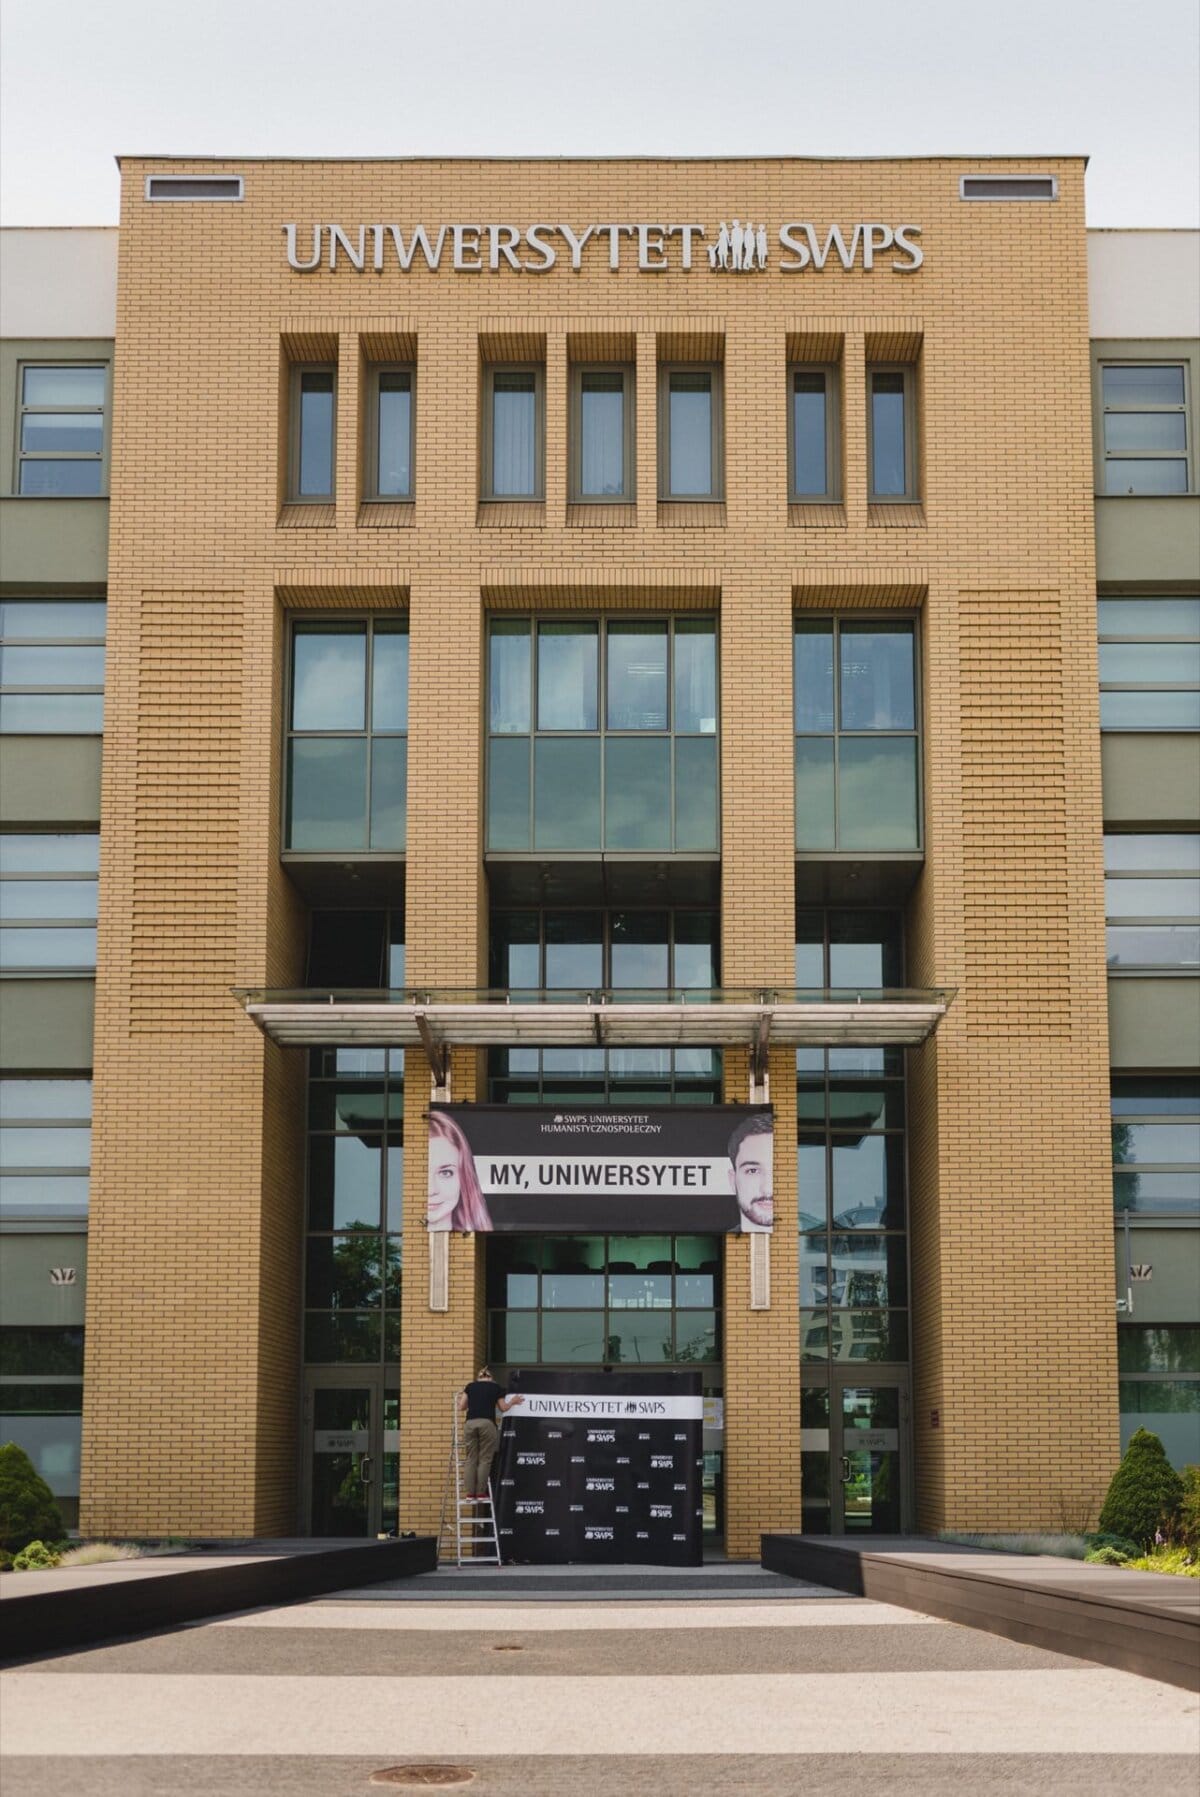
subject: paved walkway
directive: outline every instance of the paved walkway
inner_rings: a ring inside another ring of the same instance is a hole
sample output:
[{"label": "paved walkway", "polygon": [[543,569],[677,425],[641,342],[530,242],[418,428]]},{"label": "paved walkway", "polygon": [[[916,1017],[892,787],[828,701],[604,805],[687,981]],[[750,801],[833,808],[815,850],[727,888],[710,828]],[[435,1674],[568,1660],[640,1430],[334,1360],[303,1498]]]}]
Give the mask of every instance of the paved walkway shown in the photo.
[{"label": "paved walkway", "polygon": [[210,1797],[280,1791],[291,1797],[368,1797],[371,1773],[399,1764],[454,1765],[474,1775],[462,1788],[485,1797],[608,1797],[612,1793],[799,1793],[920,1791],[922,1797],[957,1797],[963,1792],[1195,1797],[1200,1701],[1178,1689],[880,1604],[812,1589],[748,1598],[733,1595],[750,1567],[717,1574],[728,1597],[622,1599],[616,1582],[598,1602],[417,1597],[453,1585],[457,1573],[433,1574],[398,1593],[353,1591],[31,1662],[0,1677],[5,1797],[59,1797],[64,1789],[85,1789],[91,1797],[152,1797],[189,1790]]}]

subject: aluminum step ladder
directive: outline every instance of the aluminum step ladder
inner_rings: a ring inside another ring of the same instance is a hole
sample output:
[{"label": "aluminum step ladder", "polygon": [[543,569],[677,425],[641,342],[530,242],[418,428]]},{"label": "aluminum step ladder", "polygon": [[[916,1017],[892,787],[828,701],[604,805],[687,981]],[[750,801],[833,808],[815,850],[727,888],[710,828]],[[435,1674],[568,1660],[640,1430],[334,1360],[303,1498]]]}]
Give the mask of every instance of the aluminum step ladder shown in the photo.
[{"label": "aluminum step ladder", "polygon": [[456,1392],[452,1399],[452,1419],[451,1442],[438,1536],[438,1566],[453,1560],[456,1566],[502,1565],[494,1507],[490,1485],[486,1496],[478,1498],[464,1494],[462,1487],[463,1457],[464,1449],[458,1400],[461,1393]]}]

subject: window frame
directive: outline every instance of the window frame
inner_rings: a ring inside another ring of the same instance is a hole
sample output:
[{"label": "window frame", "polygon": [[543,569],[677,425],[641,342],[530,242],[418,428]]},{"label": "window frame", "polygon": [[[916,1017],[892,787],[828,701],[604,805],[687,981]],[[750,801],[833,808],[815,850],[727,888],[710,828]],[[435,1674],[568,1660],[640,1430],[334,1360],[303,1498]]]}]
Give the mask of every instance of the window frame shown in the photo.
[{"label": "window frame", "polygon": [[[485,363],[482,372],[482,428],[480,434],[480,501],[486,504],[540,505],[545,503],[546,423],[545,416],[545,362],[527,361]],[[534,491],[530,494],[497,494],[494,490],[494,407],[496,374],[533,374],[534,380]]]},{"label": "window frame", "polygon": [[[868,503],[872,505],[920,504],[918,441],[918,416],[915,363],[871,362],[866,366],[866,426]],[[898,375],[903,377],[903,401],[905,484],[903,494],[880,494],[875,489],[875,458],[873,412],[874,380],[876,375]]]},{"label": "window frame", "polygon": [[[1115,600],[1130,605],[1153,605],[1156,601],[1193,600],[1200,608],[1200,592],[1165,592],[1149,594],[1102,591],[1097,596],[1097,645],[1200,645],[1200,625],[1195,635],[1155,633],[1150,635],[1108,631],[1103,628],[1102,607],[1106,601]],[[1105,694],[1141,693],[1150,695],[1176,692],[1195,693],[1200,707],[1200,687],[1190,681],[1142,682],[1105,680],[1101,673],[1098,681],[1100,697],[1100,728],[1102,735],[1188,735],[1194,733],[1188,726],[1168,723],[1106,724],[1103,717]]]},{"label": "window frame", "polygon": [[1200,844],[1200,832],[1190,829],[1168,829],[1152,830],[1106,829],[1103,834],[1105,896],[1106,968],[1107,978],[1173,977],[1196,980],[1200,975],[1200,962],[1172,961],[1122,962],[1113,960],[1110,950],[1111,932],[1115,929],[1196,929],[1200,935],[1200,904],[1194,913],[1185,909],[1159,915],[1152,912],[1109,915],[1107,895],[1109,882],[1118,881],[1134,886],[1142,880],[1176,881],[1189,890],[1200,883],[1200,873],[1181,862],[1168,868],[1110,868],[1107,862],[1106,843],[1114,838],[1136,839],[1148,836],[1170,836]]},{"label": "window frame", "polygon": [[[1195,1207],[1164,1208],[1149,1202],[1143,1207],[1133,1204],[1120,1205],[1117,1201],[1116,1182],[1119,1175],[1129,1173],[1184,1175],[1196,1178],[1200,1194],[1200,1156],[1194,1161],[1120,1161],[1113,1143],[1112,1158],[1114,1224],[1120,1229],[1127,1216],[1132,1226],[1138,1227],[1147,1222],[1164,1223],[1173,1227],[1195,1227],[1200,1213],[1200,1196]],[[1190,1107],[1174,1112],[1154,1105],[1157,1095],[1137,1094],[1121,1091],[1120,1087],[1134,1083],[1153,1084],[1153,1076],[1112,1074],[1110,1085],[1110,1118],[1113,1135],[1121,1125],[1153,1127],[1176,1120],[1200,1124],[1200,1090],[1167,1095],[1177,1097]],[[1194,1083],[1189,1074],[1162,1075],[1164,1084],[1188,1085]],[[1114,1109],[1114,1101],[1120,1097],[1135,1107],[1139,1098],[1144,1102],[1141,1109]]]},{"label": "window frame", "polygon": [[[77,356],[66,355],[49,357],[20,355],[16,363],[16,392],[11,489],[13,497],[38,500],[83,500],[108,499],[111,438],[112,359],[99,355]],[[77,414],[81,412],[98,413],[101,419],[101,447],[99,452],[27,452],[22,448],[23,422],[27,415]],[[27,369],[102,369],[104,377],[104,394],[101,406],[29,406],[24,401],[24,382]],[[75,461],[100,464],[100,485],[95,494],[28,494],[21,491],[21,475],[24,465],[47,461]]]},{"label": "window frame", "polygon": [[[363,469],[363,504],[412,505],[416,497],[416,460],[417,368],[414,362],[371,362],[366,367],[364,418]],[[409,378],[410,415],[409,436],[409,491],[403,494],[382,493],[379,489],[379,421],[380,377],[386,374],[406,374]]]},{"label": "window frame", "polygon": [[[289,394],[287,500],[288,505],[317,506],[336,504],[337,490],[338,365],[336,361],[293,362],[289,368]],[[302,436],[302,377],[313,373],[329,374],[332,378],[332,412],[330,426],[330,491],[324,494],[305,494],[300,491]]]},{"label": "window frame", "polygon": [[[362,860],[402,862],[408,849],[370,847],[372,793],[374,773],[373,745],[376,740],[409,740],[410,730],[375,730],[373,717],[374,639],[378,624],[403,624],[403,630],[385,630],[383,634],[403,634],[409,637],[411,688],[411,632],[409,611],[405,608],[397,611],[339,612],[292,612],[288,618],[282,734],[280,833],[280,853],[283,861],[331,861],[344,865]],[[366,744],[365,790],[364,794],[366,839],[362,845],[346,848],[317,848],[293,847],[289,842],[293,780],[290,750],[294,740],[363,740]],[[292,724],[295,689],[295,641],[306,627],[354,626],[363,625],[364,647],[364,725],[360,728],[296,729]],[[407,768],[406,764],[406,842],[407,846]]]},{"label": "window frame", "polygon": [[[632,363],[588,361],[570,364],[568,387],[568,503],[575,505],[636,505],[636,367]],[[584,493],[582,489],[583,452],[583,375],[600,373],[622,375],[623,469],[623,492],[618,495]]]},{"label": "window frame", "polygon": [[[798,622],[832,624],[833,663],[833,724],[830,731],[796,729],[796,690],[793,670],[792,741],[831,739],[833,743],[834,844],[826,847],[793,848],[796,861],[851,860],[914,860],[924,856],[924,747],[921,612],[899,608],[887,611],[793,611],[793,647]],[[916,845],[907,848],[839,847],[841,809],[839,800],[840,742],[844,737],[860,740],[912,738],[915,743],[916,797]],[[841,723],[841,666],[840,639],[842,626],[883,626],[891,624],[909,624],[913,646],[913,702],[914,724],[912,730],[845,730]]]},{"label": "window frame", "polygon": [[[840,504],[842,500],[842,454],[840,380],[841,364],[836,362],[820,363],[788,362],[786,374],[788,479],[788,504]],[[823,493],[800,492],[796,484],[795,408],[794,377],[799,374],[821,374],[825,380],[826,489]]]},{"label": "window frame", "polygon": [[[1124,355],[1103,353],[1096,355],[1095,422],[1095,491],[1097,497],[1133,499],[1157,498],[1178,499],[1196,493],[1194,434],[1192,427],[1192,380],[1191,357],[1172,348],[1157,355]],[[1160,367],[1178,368],[1182,374],[1183,398],[1180,404],[1164,406],[1140,403],[1135,406],[1107,405],[1104,398],[1105,370],[1123,367],[1143,368]],[[1183,450],[1126,450],[1109,452],[1106,437],[1107,416],[1147,413],[1166,416],[1184,416],[1185,439]],[[1156,493],[1110,490],[1107,478],[1109,461],[1183,461],[1185,484],[1181,492]]]},{"label": "window frame", "polygon": [[[660,503],[674,505],[707,504],[725,504],[724,401],[724,363],[719,361],[691,362],[673,360],[659,363],[657,370],[657,433],[658,461],[657,496]],[[671,453],[670,410],[670,380],[675,374],[707,374],[711,377],[710,398],[710,452],[712,476],[711,490],[706,494],[673,494],[670,490]]]},{"label": "window frame", "polygon": [[[27,1073],[5,1069],[1,1085],[24,1083],[87,1085],[88,1093],[86,1111],[41,1115],[22,1114],[10,1109],[0,1111],[0,1131],[34,1129],[89,1133],[88,1165],[82,1172],[78,1162],[49,1165],[9,1163],[0,1156],[0,1191],[8,1178],[36,1179],[83,1178],[85,1185],[90,1181],[91,1162],[90,1139],[93,1126],[92,1072],[70,1073],[60,1071]],[[86,1226],[89,1196],[85,1193],[82,1203],[76,1208],[47,1213],[34,1204],[30,1205],[11,1199],[0,1199],[0,1228],[18,1226],[24,1229],[36,1226],[55,1232],[78,1228],[81,1221]]]},{"label": "window frame", "polygon": [[[35,686],[0,685],[0,736],[33,736],[39,738],[67,737],[100,739],[103,735],[105,683],[103,679],[99,684],[77,685],[42,682]],[[62,730],[8,730],[3,727],[3,699],[18,697],[53,697],[68,696],[74,699],[99,697],[101,704],[100,722],[97,728]],[[56,603],[93,603],[105,606],[105,633],[99,636],[70,637],[62,636],[24,636],[0,635],[0,647],[22,647],[50,649],[97,648],[107,651],[107,599],[101,595],[55,596],[14,592],[0,598],[0,617],[6,604],[52,605]]]},{"label": "window frame", "polygon": [[[90,960],[76,964],[48,962],[9,965],[3,968],[3,978],[7,980],[53,978],[95,980],[99,947],[97,942]],[[99,873],[97,869],[78,866],[72,869],[36,868],[17,871],[6,869],[0,877],[6,883],[93,884],[98,895]],[[97,936],[97,915],[65,915],[3,919],[3,932],[32,930],[53,931],[90,931],[94,940]],[[97,864],[99,852],[99,831],[57,827],[50,829],[5,829],[4,837],[80,838],[96,844]]]}]

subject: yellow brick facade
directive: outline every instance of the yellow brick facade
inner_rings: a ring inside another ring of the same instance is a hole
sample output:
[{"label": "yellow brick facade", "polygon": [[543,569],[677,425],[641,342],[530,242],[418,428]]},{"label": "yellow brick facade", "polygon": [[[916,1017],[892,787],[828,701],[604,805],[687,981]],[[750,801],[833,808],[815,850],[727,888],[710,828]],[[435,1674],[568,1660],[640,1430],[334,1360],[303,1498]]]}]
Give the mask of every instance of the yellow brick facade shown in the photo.
[{"label": "yellow brick facade", "polygon": [[[82,1526],[91,1533],[288,1534],[297,1528],[304,1059],[262,1041],[229,989],[302,983],[307,905],[279,862],[286,619],[299,609],[408,610],[411,654],[406,906],[409,981],[443,987],[485,983],[488,895],[483,853],[484,639],[487,614],[499,609],[708,610],[720,617],[722,982],[729,987],[790,985],[795,944],[791,631],[794,611],[908,610],[921,618],[925,865],[907,906],[908,980],[958,992],[936,1039],[909,1056],[915,1519],[923,1527],[1052,1524],[1095,1503],[1117,1452],[1082,162],[1038,164],[1060,183],[1054,205],[967,205],[958,199],[959,161],[240,162],[241,204],[146,204],[147,173],[212,171],[189,161],[124,163],[117,343]],[[414,268],[289,270],[282,226],[456,220],[718,220],[746,210],[753,219],[917,222],[924,266],[783,273],[715,275],[697,242],[691,268],[639,273],[628,236],[616,271],[598,245],[542,274]],[[769,1310],[750,1310],[748,1239],[726,1240],[724,1320],[727,1547],[755,1557],[760,1529],[799,1526],[795,1081],[789,1054],[775,1050],[769,1067],[779,1142]],[[410,1072],[405,1157],[401,1522],[424,1530],[437,1524],[452,1390],[484,1350],[479,1249],[469,1237],[451,1240],[449,1310],[429,1309],[423,1080]],[[568,503],[566,394],[571,361],[636,357],[636,502],[603,516]],[[707,508],[658,502],[656,368],[674,357],[724,364],[725,503]],[[545,365],[545,500],[540,506],[479,506],[480,363],[533,355]],[[788,508],[785,385],[788,360],[822,358],[842,368],[842,503]],[[417,365],[415,504],[362,509],[364,365],[386,356]],[[920,427],[920,505],[867,505],[866,366],[881,360],[915,369]],[[288,366],[311,359],[337,362],[337,489],[333,505],[285,507]],[[483,1095],[476,1056],[454,1054],[454,1098]],[[747,1056],[726,1055],[726,1099],[749,1095]]]}]

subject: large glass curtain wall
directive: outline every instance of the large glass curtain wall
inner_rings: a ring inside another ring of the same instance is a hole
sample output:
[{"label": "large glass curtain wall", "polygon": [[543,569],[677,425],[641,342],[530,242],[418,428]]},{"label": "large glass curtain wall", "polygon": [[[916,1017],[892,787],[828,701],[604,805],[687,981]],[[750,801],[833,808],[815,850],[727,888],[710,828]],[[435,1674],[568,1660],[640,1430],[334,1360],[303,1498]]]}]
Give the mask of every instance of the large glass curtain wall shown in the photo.
[{"label": "large glass curtain wall", "polygon": [[[714,910],[496,910],[491,916],[489,985],[508,991],[627,989],[652,997],[674,990],[705,991],[718,985],[719,916]],[[713,1049],[530,1049],[492,1049],[489,1064],[491,1101],[504,1103],[635,1104],[645,1102],[714,1103],[720,1098],[721,1058]]]},{"label": "large glass curtain wall", "polygon": [[490,852],[597,852],[715,853],[719,845],[716,622],[713,618],[629,619],[542,619],[495,617],[489,623],[489,734],[487,845]]},{"label": "large glass curtain wall", "polygon": [[[832,1375],[841,1368],[859,1367],[875,1376],[880,1366],[904,1367],[909,1355],[904,1051],[890,1048],[799,1049],[796,1054],[802,1390],[801,1409],[804,1528],[821,1533],[830,1527],[830,1415]],[[897,913],[813,911],[798,913],[795,974],[797,986],[878,989],[903,984],[901,923]]]}]

